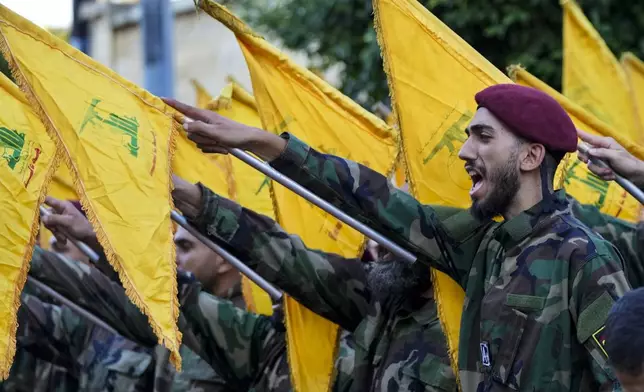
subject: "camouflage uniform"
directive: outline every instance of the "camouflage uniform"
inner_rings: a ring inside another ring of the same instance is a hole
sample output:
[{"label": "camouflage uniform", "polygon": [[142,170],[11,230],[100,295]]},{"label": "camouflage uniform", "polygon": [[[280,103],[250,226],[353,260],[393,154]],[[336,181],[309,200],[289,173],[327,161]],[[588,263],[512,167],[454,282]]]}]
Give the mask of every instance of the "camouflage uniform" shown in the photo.
[{"label": "camouflage uniform", "polygon": [[[57,391],[69,391],[78,390],[78,375],[74,370],[63,367],[44,360],[34,355],[22,347],[18,338],[16,348],[16,352],[9,376],[6,380],[0,383],[0,392],[34,392]],[[56,304],[54,300],[46,294],[42,292],[37,288],[27,284],[23,290],[23,294],[27,294],[37,298],[44,302]],[[20,324],[24,315],[24,311],[17,316]],[[16,338],[20,337],[19,331]]]},{"label": "camouflage uniform", "polygon": [[[286,150],[271,165],[320,196],[414,252],[420,261],[447,273],[466,290],[461,326],[458,367],[463,391],[570,391],[621,390],[607,363],[600,337],[607,314],[614,300],[630,289],[623,270],[623,260],[615,248],[574,218],[563,191],[556,192],[550,203],[541,203],[503,223],[476,221],[468,211],[421,204],[406,193],[395,189],[384,176],[356,163],[319,153],[290,135]],[[355,332],[356,350],[354,389],[359,390],[440,388],[429,383],[449,379],[444,340],[436,318],[435,306],[419,321],[413,308],[378,303],[371,305],[363,271],[354,263],[307,250],[298,237],[288,235],[272,221],[243,208],[202,188],[204,205],[195,221],[201,231],[224,243],[264,277],[273,282],[311,309]],[[366,314],[360,327],[357,316]]]},{"label": "camouflage uniform", "polygon": [[[283,392],[289,392],[293,390],[291,382],[286,349],[286,334],[281,321],[271,317],[250,313],[235,307],[232,303],[200,291],[200,286],[185,275],[180,276],[179,289],[182,300],[182,311],[196,336],[203,357],[237,390]],[[352,335],[346,331],[340,333],[338,354],[335,364],[334,391],[350,391],[353,378],[354,348]]]},{"label": "camouflage uniform", "polygon": [[[20,318],[18,341],[21,346],[42,358],[69,369],[74,369],[79,376],[78,390],[105,391],[148,391],[152,389],[153,381],[153,353],[151,349],[143,347],[122,336],[116,335],[86,320],[67,307],[46,303],[33,296],[23,294]],[[53,254],[36,247],[32,259],[32,275],[38,278],[43,278],[39,274],[53,260],[63,260]]]},{"label": "camouflage uniform", "polygon": [[[227,391],[236,390],[228,387],[223,379],[196,353],[184,345],[180,349],[183,371],[177,374],[169,361],[169,351],[157,344],[158,339],[150,327],[147,319],[129,299],[120,285],[112,281],[97,269],[84,264],[69,261],[46,252],[49,256],[45,262],[41,256],[45,252],[41,250],[34,252],[30,274],[37,278],[68,298],[74,298],[76,303],[99,317],[136,346],[144,347],[157,362],[146,368],[152,376],[144,376],[146,380],[150,379],[150,384],[146,390],[165,391]],[[195,338],[186,327],[185,319],[180,317],[180,326],[184,334],[184,343],[194,342]],[[240,287],[229,292],[234,302],[243,304]]]},{"label": "camouflage uniform", "polygon": [[613,244],[619,251],[624,258],[625,262],[625,271],[628,280],[633,289],[644,286],[644,222],[633,224],[609,215],[603,214],[597,207],[590,205],[582,205],[572,197],[568,197],[572,207],[573,215],[583,223],[599,234],[605,239]]},{"label": "camouflage uniform", "polygon": [[264,391],[287,392],[292,390],[286,353],[285,334],[282,328],[275,328],[274,320],[270,317],[251,313],[236,307],[230,302],[200,291],[202,286],[185,274],[179,274],[179,289],[181,300],[181,309],[196,337],[199,348],[195,348],[217,371],[226,381],[232,390]]}]

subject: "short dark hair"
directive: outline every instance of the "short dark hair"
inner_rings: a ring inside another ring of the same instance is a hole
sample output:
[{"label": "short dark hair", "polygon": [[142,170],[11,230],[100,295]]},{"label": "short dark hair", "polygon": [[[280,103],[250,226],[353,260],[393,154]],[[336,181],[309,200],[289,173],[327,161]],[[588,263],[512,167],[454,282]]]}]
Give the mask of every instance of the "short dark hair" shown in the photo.
[{"label": "short dark hair", "polygon": [[617,371],[634,376],[639,376],[644,368],[644,287],[627,293],[614,304],[609,314],[605,329],[605,349],[608,355],[610,362]]}]

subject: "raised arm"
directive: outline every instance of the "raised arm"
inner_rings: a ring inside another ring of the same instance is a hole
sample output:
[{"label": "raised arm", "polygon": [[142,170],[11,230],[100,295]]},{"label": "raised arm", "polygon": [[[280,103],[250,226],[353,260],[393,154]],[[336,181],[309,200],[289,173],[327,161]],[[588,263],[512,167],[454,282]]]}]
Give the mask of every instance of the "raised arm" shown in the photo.
[{"label": "raised arm", "polygon": [[[226,245],[228,249],[267,280],[273,283],[313,311],[349,330],[353,330],[369,311],[370,297],[367,287],[365,271],[360,261],[353,259],[345,259],[337,255],[308,249],[299,237],[286,234],[277,223],[266,217],[244,208],[229,200],[218,196],[203,186],[197,187],[179,180],[175,184],[175,197],[177,192],[197,192],[198,199],[203,201],[193,214],[187,214],[197,228],[203,233],[210,236],[216,241]],[[183,212],[189,212],[186,207]]]},{"label": "raised arm", "polygon": [[[69,369],[74,369],[76,354],[72,348],[76,346],[72,340],[63,316],[63,309],[59,306],[44,302],[34,295],[23,293],[21,297],[21,306],[18,312],[19,327],[16,336],[19,346],[28,351],[38,358]],[[80,328],[82,330],[82,320],[77,320]]]},{"label": "raised arm", "polygon": [[613,244],[624,258],[625,264],[626,277],[633,288],[644,287],[644,222],[633,224],[609,215],[603,214],[597,207],[589,205],[582,205],[573,198],[569,198],[571,202],[574,216],[591,229]]},{"label": "raised arm", "polygon": [[62,258],[51,252],[35,247],[31,264],[30,275],[38,279],[77,304],[100,318],[126,338],[147,346],[153,346],[157,344],[157,339],[149,325],[146,317],[129,299],[120,285],[107,277],[95,268],[84,264]]},{"label": "raised arm", "polygon": [[205,152],[227,152],[226,148],[240,148],[251,152],[269,162],[274,167],[355,218],[380,231],[404,247],[417,254],[419,259],[447,273],[460,282],[468,275],[476,246],[470,246],[468,240],[482,225],[466,213],[448,223],[444,221],[456,213],[455,209],[445,210],[445,217],[434,208],[421,204],[412,197],[393,188],[384,176],[359,164],[334,156],[321,154],[287,133],[282,137],[227,119],[212,112],[195,108],[167,98],[168,104],[195,121],[183,123],[189,138]]},{"label": "raised arm", "polygon": [[[285,333],[275,328],[272,319],[266,316],[254,314],[238,308],[230,302],[200,291],[200,285],[193,285],[187,289],[185,279],[180,284],[180,290],[191,293],[184,296],[182,311],[201,346],[202,356],[233,390],[250,390],[260,377],[280,365],[286,354]],[[277,380],[269,381],[270,387],[276,387]]]}]

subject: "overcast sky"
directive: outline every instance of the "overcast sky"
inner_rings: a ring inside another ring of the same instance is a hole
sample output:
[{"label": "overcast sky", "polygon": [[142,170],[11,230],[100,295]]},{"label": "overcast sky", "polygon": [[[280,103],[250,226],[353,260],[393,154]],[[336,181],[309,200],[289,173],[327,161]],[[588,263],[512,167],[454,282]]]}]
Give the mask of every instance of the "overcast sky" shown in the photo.
[{"label": "overcast sky", "polygon": [[70,26],[72,19],[72,0],[0,0],[1,3],[22,16],[42,27],[47,27],[66,28]]}]

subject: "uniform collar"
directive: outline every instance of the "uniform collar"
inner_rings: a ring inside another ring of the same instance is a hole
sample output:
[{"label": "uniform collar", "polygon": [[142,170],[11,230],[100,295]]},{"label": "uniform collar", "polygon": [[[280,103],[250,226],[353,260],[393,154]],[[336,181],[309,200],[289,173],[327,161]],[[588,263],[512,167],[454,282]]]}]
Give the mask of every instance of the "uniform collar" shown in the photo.
[{"label": "uniform collar", "polygon": [[[556,216],[571,213],[571,206],[566,198],[566,194],[564,190],[559,190],[553,193],[550,200],[543,200],[529,209],[524,211],[515,217],[499,225],[494,236],[503,246],[507,250],[515,246],[535,230],[535,228],[543,222],[547,221]],[[547,209],[543,207],[547,205]]]}]

